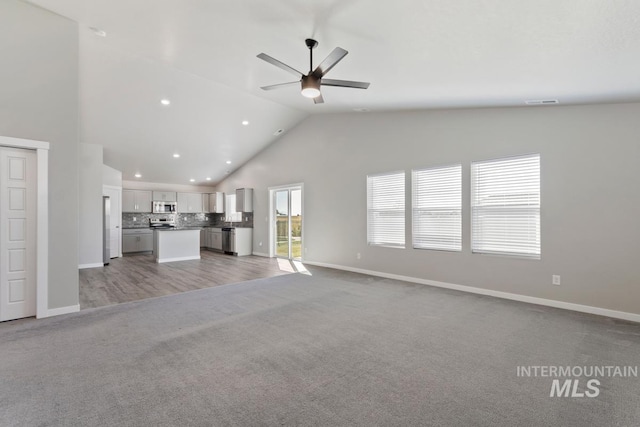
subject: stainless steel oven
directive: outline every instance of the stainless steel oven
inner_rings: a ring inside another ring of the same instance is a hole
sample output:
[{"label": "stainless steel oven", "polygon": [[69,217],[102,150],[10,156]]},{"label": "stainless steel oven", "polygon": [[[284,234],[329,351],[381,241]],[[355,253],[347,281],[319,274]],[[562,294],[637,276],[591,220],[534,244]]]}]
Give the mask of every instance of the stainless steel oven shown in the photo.
[{"label": "stainless steel oven", "polygon": [[176,202],[166,201],[153,201],[152,206],[152,212],[155,213],[176,213],[177,208],[177,204]]}]

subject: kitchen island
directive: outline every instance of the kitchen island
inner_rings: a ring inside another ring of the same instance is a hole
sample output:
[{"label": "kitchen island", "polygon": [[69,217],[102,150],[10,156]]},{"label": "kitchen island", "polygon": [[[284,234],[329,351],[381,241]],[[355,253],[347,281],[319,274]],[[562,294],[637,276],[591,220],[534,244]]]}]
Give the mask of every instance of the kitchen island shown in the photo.
[{"label": "kitchen island", "polygon": [[154,247],[153,251],[155,259],[157,263],[200,259],[200,228],[159,228],[154,231]]}]

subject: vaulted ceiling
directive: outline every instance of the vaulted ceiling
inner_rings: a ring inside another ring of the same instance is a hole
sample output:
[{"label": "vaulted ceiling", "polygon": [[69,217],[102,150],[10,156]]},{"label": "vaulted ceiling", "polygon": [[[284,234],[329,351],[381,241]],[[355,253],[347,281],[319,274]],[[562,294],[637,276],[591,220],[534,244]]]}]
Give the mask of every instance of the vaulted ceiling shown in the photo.
[{"label": "vaulted ceiling", "polygon": [[[142,181],[187,184],[216,183],[277,138],[278,129],[287,131],[312,114],[434,108],[525,106],[525,101],[556,100],[564,104],[640,101],[640,2],[593,0],[458,0],[397,0],[392,2],[357,0],[246,0],[240,1],[168,0],[28,0],[34,4],[79,22],[80,37],[80,74],[81,142],[104,145],[105,163],[122,171],[125,180],[140,172]],[[262,51],[305,73],[308,69],[308,51],[303,41],[311,36],[320,43],[314,51],[314,67],[338,45],[350,53],[328,74],[329,78],[372,82],[368,90],[322,87],[325,103],[316,105],[294,86],[263,92],[259,87],[294,80],[291,75],[255,57]],[[162,98],[170,100],[170,106],[161,105]]]}]

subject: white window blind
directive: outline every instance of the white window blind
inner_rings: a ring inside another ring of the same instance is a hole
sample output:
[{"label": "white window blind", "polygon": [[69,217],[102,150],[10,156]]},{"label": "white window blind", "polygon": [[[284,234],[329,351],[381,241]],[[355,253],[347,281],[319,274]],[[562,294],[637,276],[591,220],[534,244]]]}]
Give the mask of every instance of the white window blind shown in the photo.
[{"label": "white window blind", "polygon": [[471,170],[472,252],[523,256],[540,259],[540,155],[536,154],[525,156],[472,163]]},{"label": "white window blind", "polygon": [[457,251],[461,251],[462,238],[461,233],[461,200],[462,196],[461,175],[462,171],[461,164],[456,165],[418,170],[414,170],[412,174],[413,220],[413,248]]},{"label": "white window blind", "polygon": [[236,194],[227,194],[225,202],[226,206],[225,207],[225,221],[230,222],[242,222],[242,212],[236,212]]},{"label": "white window blind", "polygon": [[400,172],[367,176],[367,236],[369,245],[380,245],[404,248],[405,244],[405,172]]}]

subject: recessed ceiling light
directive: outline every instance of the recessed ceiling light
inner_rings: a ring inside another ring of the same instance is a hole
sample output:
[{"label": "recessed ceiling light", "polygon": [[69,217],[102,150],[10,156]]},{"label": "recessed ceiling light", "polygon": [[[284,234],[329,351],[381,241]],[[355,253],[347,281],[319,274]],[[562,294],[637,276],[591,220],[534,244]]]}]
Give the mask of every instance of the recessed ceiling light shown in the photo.
[{"label": "recessed ceiling light", "polygon": [[163,99],[159,102],[163,105],[166,106],[170,105],[171,101],[167,99]]},{"label": "recessed ceiling light", "polygon": [[195,182],[195,179],[190,179],[190,182]]},{"label": "recessed ceiling light", "polygon": [[140,173],[136,173],[134,176],[137,178],[141,178],[141,174]]},{"label": "recessed ceiling light", "polygon": [[228,161],[227,159],[226,164],[231,164],[232,163],[229,159]]},{"label": "recessed ceiling light", "polygon": [[207,177],[206,180],[209,181],[212,179],[209,177]]},{"label": "recessed ceiling light", "polygon": [[93,31],[96,36],[102,37],[106,37],[106,32],[97,28],[93,27],[89,27],[89,29]]},{"label": "recessed ceiling light", "polygon": [[284,132],[284,129],[279,129],[275,131],[273,135],[275,136],[279,135]]},{"label": "recessed ceiling light", "polygon": [[247,120],[243,120],[242,123],[242,125],[246,126],[249,125],[249,121]]},{"label": "recessed ceiling light", "polygon": [[180,156],[180,154],[176,153],[174,154],[173,155],[174,158],[179,158]]}]

